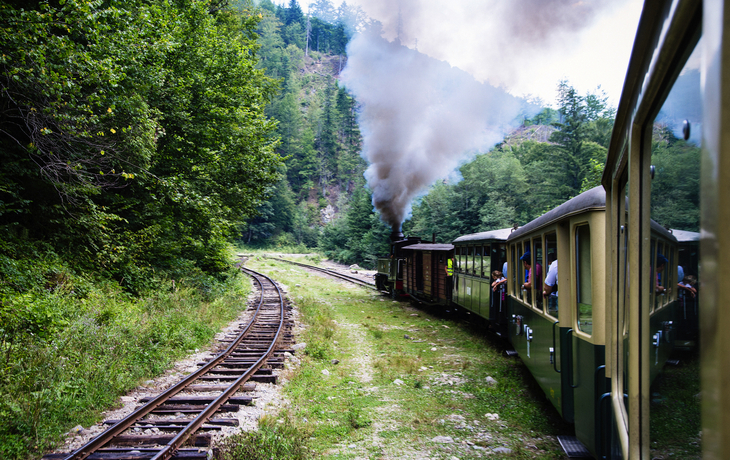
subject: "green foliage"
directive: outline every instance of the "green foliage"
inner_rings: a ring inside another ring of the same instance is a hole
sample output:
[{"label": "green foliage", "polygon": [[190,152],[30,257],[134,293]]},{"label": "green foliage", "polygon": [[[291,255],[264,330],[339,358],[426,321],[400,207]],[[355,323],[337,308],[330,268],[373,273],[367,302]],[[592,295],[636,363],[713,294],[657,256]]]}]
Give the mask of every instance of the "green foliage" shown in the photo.
[{"label": "green foliage", "polygon": [[270,189],[271,201],[263,204],[258,208],[256,217],[248,220],[242,228],[241,240],[259,246],[271,245],[284,232],[292,233],[297,244],[313,247],[317,247],[321,229],[330,221],[332,212],[339,213],[346,207],[353,190],[363,184],[362,175],[366,165],[360,154],[360,135],[355,118],[356,101],[348,95],[346,90],[337,84],[336,76],[345,62],[339,54],[344,53],[345,46],[357,24],[362,21],[363,15],[359,9],[343,5],[338,10],[327,0],[320,0],[313,8],[314,17],[304,18],[297,2],[290,2],[285,8],[264,0],[259,5],[264,14],[257,28],[261,43],[259,68],[269,76],[280,81],[281,90],[267,109],[267,114],[278,121],[277,133],[281,140],[276,150],[286,161],[285,173],[295,206],[291,228],[275,220],[281,205],[274,203],[280,192]]},{"label": "green foliage", "polygon": [[675,137],[670,129],[665,126],[655,126],[652,147],[652,163],[656,169],[655,176],[652,181],[651,198],[651,217],[661,224],[676,229],[691,231],[699,231],[699,216],[700,148]]},{"label": "green foliage", "polygon": [[7,104],[0,121],[0,161],[4,164],[0,194],[0,226],[52,244],[55,249],[72,252],[80,263],[123,281],[128,291],[139,292],[150,287],[145,281],[154,270],[176,271],[183,266],[219,274],[226,269],[226,244],[238,222],[253,213],[268,185],[277,179],[280,159],[276,151],[275,124],[264,116],[264,106],[275,90],[275,83],[255,68],[257,47],[254,31],[259,17],[248,5],[238,10],[219,9],[212,13],[205,2],[180,1],[85,2],[70,0],[58,4],[40,2],[26,9],[0,4],[3,98]]},{"label": "green foliage", "polygon": [[123,393],[161,372],[176,358],[208,342],[221,325],[234,318],[239,312],[249,288],[243,277],[231,272],[222,280],[192,271],[191,276],[172,279],[158,277],[152,281],[157,291],[139,299],[122,292],[118,284],[102,277],[78,273],[60,256],[43,244],[17,240],[6,234],[0,247],[0,350],[0,456],[5,459],[22,459],[38,455],[56,445],[61,434],[78,424],[89,425],[95,422],[98,413],[108,407]]},{"label": "green foliage", "polygon": [[355,191],[344,216],[331,222],[323,228],[319,242],[320,248],[328,258],[347,264],[359,263],[366,268],[371,268],[376,266],[378,258],[389,251],[389,235],[391,230],[380,220],[379,216],[373,209],[371,192],[363,188]]}]

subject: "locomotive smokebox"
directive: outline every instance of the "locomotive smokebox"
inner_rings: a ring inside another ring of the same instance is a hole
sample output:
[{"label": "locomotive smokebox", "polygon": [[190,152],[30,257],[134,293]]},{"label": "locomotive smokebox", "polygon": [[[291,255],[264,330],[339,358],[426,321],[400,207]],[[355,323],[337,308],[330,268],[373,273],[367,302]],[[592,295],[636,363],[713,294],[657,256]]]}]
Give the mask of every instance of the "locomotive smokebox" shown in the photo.
[{"label": "locomotive smokebox", "polygon": [[391,242],[399,241],[404,239],[404,235],[401,230],[400,226],[396,228],[394,226],[393,228],[390,237]]}]

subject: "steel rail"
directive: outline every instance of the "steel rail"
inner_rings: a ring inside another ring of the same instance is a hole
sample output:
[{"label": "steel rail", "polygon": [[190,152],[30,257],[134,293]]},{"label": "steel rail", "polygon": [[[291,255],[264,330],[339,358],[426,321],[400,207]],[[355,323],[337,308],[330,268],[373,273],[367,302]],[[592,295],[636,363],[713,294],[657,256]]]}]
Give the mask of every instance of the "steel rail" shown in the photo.
[{"label": "steel rail", "polygon": [[[229,399],[238,389],[245,382],[259,369],[270,356],[274,349],[278,341],[284,322],[284,300],[281,291],[274,281],[265,275],[246,269],[241,268],[244,272],[253,273],[266,279],[273,285],[277,292],[279,298],[280,316],[278,327],[276,333],[264,355],[260,358],[243,374],[222,394],[212,402],[182,430],[158,453],[150,460],[167,460],[175,455],[175,451],[217,411],[219,407]],[[254,276],[261,286],[262,296],[262,300],[264,290],[263,283]]]},{"label": "steel rail", "polygon": [[[67,456],[63,460],[83,460],[111,441],[115,437],[122,433],[166,401],[186,388],[190,384],[219,364],[229,356],[241,342],[255,323],[265,299],[263,286],[261,282],[254,277],[261,287],[261,296],[255,312],[251,320],[229,346],[226,350],[220,353],[208,363],[179,382],[166,390],[113,425],[96,437]],[[277,286],[276,288],[281,298],[281,294]],[[281,327],[281,322],[276,337]],[[251,271],[242,268],[243,271]],[[283,299],[282,301],[282,313],[283,311]],[[281,319],[283,323],[283,313]]]},{"label": "steel rail", "polygon": [[360,279],[332,271],[331,270],[316,266],[281,258],[275,258],[271,257],[272,260],[278,260],[310,269],[338,278],[366,287],[376,289],[375,284],[373,283],[369,283]]}]

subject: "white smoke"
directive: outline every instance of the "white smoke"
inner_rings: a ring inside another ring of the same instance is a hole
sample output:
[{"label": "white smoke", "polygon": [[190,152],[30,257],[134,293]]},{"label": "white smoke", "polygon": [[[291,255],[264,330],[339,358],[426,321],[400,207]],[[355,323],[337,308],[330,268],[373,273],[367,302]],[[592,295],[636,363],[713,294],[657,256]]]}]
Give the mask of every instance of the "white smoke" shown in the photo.
[{"label": "white smoke", "polygon": [[[621,37],[633,35],[639,14],[614,20],[630,6],[634,12],[640,9],[639,0],[352,0],[381,25],[356,36],[348,46],[348,63],[340,79],[362,105],[359,121],[364,140],[363,153],[370,165],[365,175],[373,192],[373,202],[387,223],[396,229],[409,213],[411,201],[437,180],[447,177],[477,150],[483,150],[500,141],[527,114],[524,102],[484,82],[490,82],[514,93],[525,81],[550,80],[549,85],[555,89],[559,81],[572,75],[549,73],[548,67],[578,48],[582,32],[610,17],[611,36],[601,38],[613,48],[626,47]],[[595,48],[594,56],[618,71],[620,88],[629,52],[622,63],[610,58],[610,54]],[[590,69],[601,67],[582,58],[571,68]],[[463,71],[437,59],[446,59],[458,65]],[[605,82],[599,80],[591,89]]]},{"label": "white smoke", "polygon": [[373,194],[373,203],[381,213],[383,220],[397,229],[409,212],[411,200],[437,180],[445,178],[471,154],[499,142],[509,130],[519,123],[516,119],[525,105],[522,101],[497,88],[478,82],[467,73],[401,45],[396,41],[390,42],[371,32],[355,36],[348,46],[348,63],[341,76],[341,80],[362,106],[359,116],[359,123],[363,136],[363,154],[370,164],[365,175]]}]

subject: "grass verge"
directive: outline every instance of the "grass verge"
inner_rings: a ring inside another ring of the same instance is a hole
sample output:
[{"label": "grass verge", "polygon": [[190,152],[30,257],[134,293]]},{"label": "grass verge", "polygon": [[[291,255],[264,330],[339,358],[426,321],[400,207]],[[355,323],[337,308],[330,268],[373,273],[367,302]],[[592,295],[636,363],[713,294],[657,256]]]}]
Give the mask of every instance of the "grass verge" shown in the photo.
[{"label": "grass verge", "polygon": [[360,458],[405,459],[412,458],[527,458],[558,459],[564,456],[554,436],[571,432],[548,402],[519,360],[505,356],[499,345],[468,323],[445,316],[433,315],[410,307],[408,303],[392,301],[365,289],[325,279],[296,267],[270,259],[254,258],[247,266],[265,272],[288,287],[290,297],[299,308],[306,326],[299,340],[307,343],[300,367],[293,371],[285,388],[288,406],[278,424],[287,426],[305,440],[308,457],[341,459]]},{"label": "grass verge", "polygon": [[158,280],[162,288],[143,297],[133,297],[122,291],[117,283],[77,274],[59,259],[50,256],[45,260],[0,258],[0,271],[4,278],[0,290],[0,443],[0,459],[37,458],[60,443],[68,430],[77,425],[88,426],[98,421],[101,412],[114,404],[120,396],[143,381],[160,374],[177,359],[210,342],[216,332],[245,309],[250,285],[247,277],[233,274],[224,281],[208,280],[204,288],[186,280]]}]

